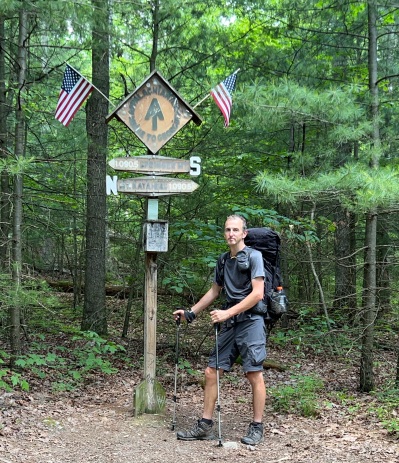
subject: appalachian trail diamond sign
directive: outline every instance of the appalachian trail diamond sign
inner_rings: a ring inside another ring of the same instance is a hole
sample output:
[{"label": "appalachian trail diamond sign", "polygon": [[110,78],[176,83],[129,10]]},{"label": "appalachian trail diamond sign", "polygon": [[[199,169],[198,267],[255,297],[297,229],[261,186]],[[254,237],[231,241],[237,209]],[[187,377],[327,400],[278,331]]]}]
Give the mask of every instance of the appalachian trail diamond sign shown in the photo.
[{"label": "appalachian trail diamond sign", "polygon": [[106,119],[108,123],[114,116],[126,125],[147,147],[151,152],[155,154],[183,127],[191,120],[197,125],[200,125],[202,121],[198,114],[189,106],[161,75],[158,71],[154,70],[149,76],[137,89],[126,98],[119,105]]}]

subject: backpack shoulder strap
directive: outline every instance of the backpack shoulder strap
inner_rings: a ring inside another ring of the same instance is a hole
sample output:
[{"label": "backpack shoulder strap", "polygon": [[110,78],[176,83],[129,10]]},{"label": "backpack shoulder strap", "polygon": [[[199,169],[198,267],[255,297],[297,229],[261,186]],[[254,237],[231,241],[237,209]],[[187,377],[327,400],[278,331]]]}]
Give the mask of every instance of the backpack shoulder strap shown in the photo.
[{"label": "backpack shoulder strap", "polygon": [[217,262],[217,268],[220,273],[221,276],[224,280],[224,269],[226,261],[229,255],[229,252],[225,252],[220,255],[219,256]]},{"label": "backpack shoulder strap", "polygon": [[225,264],[226,261],[229,255],[229,252],[228,251],[223,253],[219,256],[219,261],[221,264],[222,268],[224,268]]}]

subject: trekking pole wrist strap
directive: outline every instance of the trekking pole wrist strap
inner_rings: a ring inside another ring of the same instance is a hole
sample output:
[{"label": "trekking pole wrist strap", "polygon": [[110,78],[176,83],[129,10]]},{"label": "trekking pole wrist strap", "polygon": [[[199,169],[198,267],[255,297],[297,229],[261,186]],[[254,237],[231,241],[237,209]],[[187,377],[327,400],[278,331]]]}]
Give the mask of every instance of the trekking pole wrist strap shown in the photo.
[{"label": "trekking pole wrist strap", "polygon": [[184,311],[184,316],[187,322],[188,323],[192,323],[196,318],[196,314],[190,309],[188,309]]}]

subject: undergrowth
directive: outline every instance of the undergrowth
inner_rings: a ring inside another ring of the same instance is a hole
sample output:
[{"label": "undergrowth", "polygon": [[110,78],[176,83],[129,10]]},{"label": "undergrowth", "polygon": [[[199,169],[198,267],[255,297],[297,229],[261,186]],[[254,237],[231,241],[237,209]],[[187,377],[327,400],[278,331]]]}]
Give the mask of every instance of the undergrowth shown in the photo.
[{"label": "undergrowth", "polygon": [[315,417],[319,415],[318,392],[322,390],[324,385],[322,380],[315,376],[309,376],[295,375],[291,377],[290,384],[276,386],[269,389],[269,395],[271,396],[273,408],[278,412],[291,413],[306,417]]},{"label": "undergrowth", "polygon": [[38,340],[31,342],[29,353],[19,356],[14,362],[14,370],[6,367],[10,357],[4,350],[0,351],[0,388],[8,392],[18,388],[26,391],[30,390],[30,380],[49,380],[53,391],[70,391],[82,384],[87,378],[96,373],[111,374],[118,372],[116,365],[117,359],[127,362],[127,358],[123,355],[125,351],[124,347],[112,341],[105,339],[93,332],[79,332],[71,338],[71,343],[67,346],[59,345],[54,347],[51,352],[47,352],[48,346],[44,337],[40,336]]},{"label": "undergrowth", "polygon": [[[10,392],[19,390],[28,391],[31,387],[31,383],[40,388],[43,381],[50,384],[54,392],[74,390],[96,375],[115,374],[121,366],[134,365],[122,344],[102,337],[92,332],[81,332],[73,326],[78,324],[79,314],[66,304],[55,303],[55,298],[43,285],[39,285],[31,298],[21,298],[30,331],[29,342],[25,344],[25,353],[16,359],[13,371],[8,366],[10,358],[5,341],[0,346],[0,391]],[[349,326],[339,320],[328,320],[333,332],[329,333],[323,316],[308,308],[299,310],[299,316],[286,330],[277,325],[272,331],[267,342],[277,349],[292,352],[292,358],[305,359],[308,353],[334,358],[338,361],[351,362],[359,356],[359,327]],[[317,375],[295,374],[285,383],[267,388],[275,411],[313,418],[320,415],[326,397],[322,371]],[[196,323],[182,327],[180,338],[180,353],[177,366],[179,371],[197,382],[204,371],[196,369],[213,346],[212,331],[209,327],[208,315],[204,313]],[[399,391],[397,385],[389,384],[377,388],[371,396],[372,400],[367,409],[368,416],[377,419],[391,435],[399,436]],[[174,355],[176,326],[171,315],[175,304],[170,299],[164,304],[159,304],[158,339],[161,343],[157,360],[158,372],[168,372],[176,359]],[[334,400],[338,400],[346,409],[349,414],[356,414],[363,406],[357,395],[337,390]],[[138,327],[143,315],[141,306],[134,315],[136,321],[132,341],[142,344],[143,331]],[[111,312],[114,318],[111,322],[115,334],[123,323],[123,312],[118,307]],[[8,307],[13,301],[13,292],[8,292],[0,309],[0,320],[6,321]],[[141,348],[135,354],[136,362],[142,362]],[[6,339],[4,328],[1,336]],[[138,370],[143,365],[135,364]],[[233,375],[230,381],[237,380]]]}]

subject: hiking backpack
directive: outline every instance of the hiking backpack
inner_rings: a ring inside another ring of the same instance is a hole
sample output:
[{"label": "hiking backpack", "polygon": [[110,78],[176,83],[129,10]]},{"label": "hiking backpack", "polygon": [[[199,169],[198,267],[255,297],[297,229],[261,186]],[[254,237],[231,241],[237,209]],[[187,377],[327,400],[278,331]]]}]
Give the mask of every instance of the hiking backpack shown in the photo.
[{"label": "hiking backpack", "polygon": [[253,249],[260,251],[263,257],[264,268],[265,272],[264,281],[264,294],[263,303],[265,307],[265,320],[269,330],[275,324],[288,309],[288,300],[283,289],[283,283],[280,266],[280,252],[281,240],[279,234],[270,228],[265,227],[248,229],[247,234],[244,240],[246,246]]},{"label": "hiking backpack", "polygon": [[[246,246],[251,249],[255,249],[261,252],[263,259],[265,275],[264,276],[264,297],[262,303],[258,303],[256,307],[250,310],[253,313],[263,315],[269,331],[288,309],[288,300],[282,288],[283,283],[281,273],[279,261],[279,256],[281,241],[279,234],[270,228],[264,227],[260,228],[248,228],[247,235],[244,240]],[[249,256],[244,256],[244,260],[241,264],[244,271],[249,270]],[[222,255],[221,265],[223,270],[229,252]],[[243,256],[239,259],[242,260]]]}]

